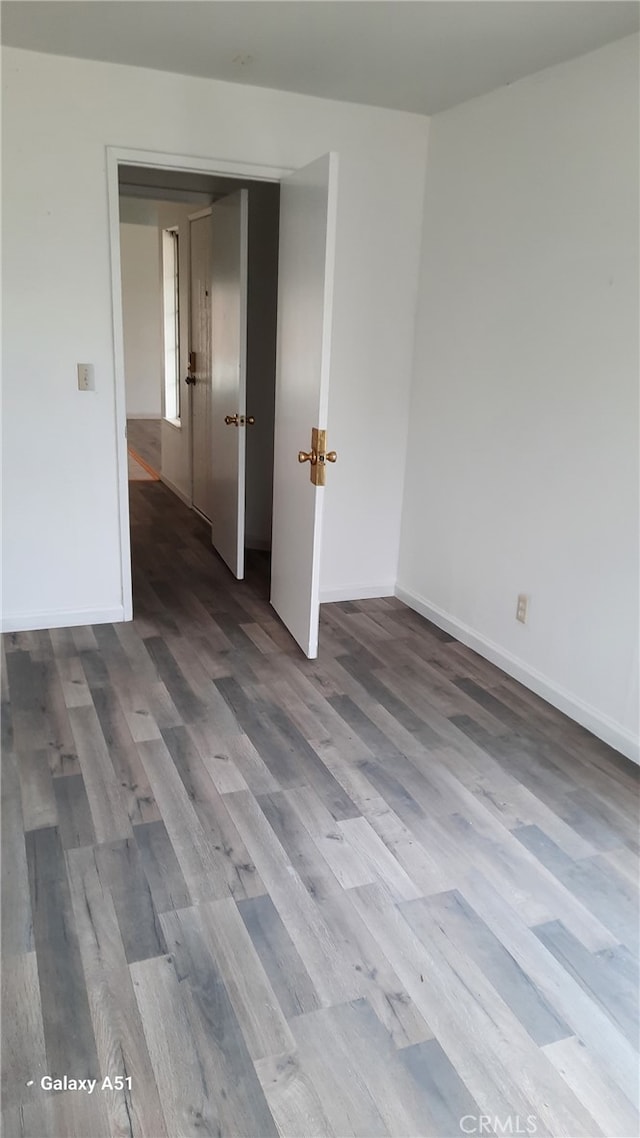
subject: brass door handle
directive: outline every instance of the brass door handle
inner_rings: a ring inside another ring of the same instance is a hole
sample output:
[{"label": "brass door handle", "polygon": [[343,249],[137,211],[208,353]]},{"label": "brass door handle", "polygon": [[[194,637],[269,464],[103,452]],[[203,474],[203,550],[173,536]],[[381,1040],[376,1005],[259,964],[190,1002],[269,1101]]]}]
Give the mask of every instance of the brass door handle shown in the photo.
[{"label": "brass door handle", "polygon": [[325,480],[326,463],[336,463],[338,455],[336,451],[326,451],[326,429],[312,428],[311,448],[309,452],[298,451],[298,463],[310,462],[310,480],[314,486],[325,486]]},{"label": "brass door handle", "polygon": [[252,416],[245,417],[236,413],[234,416],[226,415],[224,420],[227,425],[234,425],[238,426],[251,425],[255,425],[255,418]]}]

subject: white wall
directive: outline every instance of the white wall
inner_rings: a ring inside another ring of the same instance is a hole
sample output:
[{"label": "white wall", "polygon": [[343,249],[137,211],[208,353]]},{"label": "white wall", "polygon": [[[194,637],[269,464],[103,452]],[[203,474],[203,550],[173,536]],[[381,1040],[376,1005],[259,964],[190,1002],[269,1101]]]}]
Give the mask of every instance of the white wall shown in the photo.
[{"label": "white wall", "polygon": [[161,261],[158,229],[153,225],[120,223],[120,247],[127,416],[142,418],[159,418],[162,413],[162,375],[163,371],[161,307]]},{"label": "white wall", "polygon": [[[393,586],[396,570],[428,122],[419,116],[146,70],[7,49],[3,51],[5,484],[4,527],[4,627],[22,627],[114,618],[122,611],[114,417],[114,352],[112,331],[105,147],[111,145],[297,168],[332,148],[341,154],[330,442],[341,454],[327,490],[322,588],[331,594]],[[96,392],[76,391],[76,362],[95,363]],[[385,462],[370,463],[371,439],[384,443]]]},{"label": "white wall", "polygon": [[[400,595],[631,756],[638,753],[638,40],[632,37],[437,116],[431,119],[422,264],[399,576]],[[521,591],[531,595],[529,624],[515,622],[516,597]]]}]

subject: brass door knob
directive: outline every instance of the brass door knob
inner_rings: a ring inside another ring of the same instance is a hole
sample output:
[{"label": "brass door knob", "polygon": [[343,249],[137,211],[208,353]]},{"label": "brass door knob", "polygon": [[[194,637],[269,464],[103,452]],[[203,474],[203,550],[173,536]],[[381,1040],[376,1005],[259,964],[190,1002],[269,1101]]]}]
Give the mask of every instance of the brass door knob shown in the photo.
[{"label": "brass door knob", "polygon": [[236,413],[235,415],[226,415],[224,420],[227,425],[234,425],[238,426],[251,425],[255,425],[255,418],[252,416],[245,417]]},{"label": "brass door knob", "polygon": [[310,480],[314,486],[325,486],[326,463],[336,463],[338,455],[335,451],[326,452],[326,429],[313,428],[311,434],[311,448],[309,452],[302,451],[298,452],[298,463],[310,462]]}]

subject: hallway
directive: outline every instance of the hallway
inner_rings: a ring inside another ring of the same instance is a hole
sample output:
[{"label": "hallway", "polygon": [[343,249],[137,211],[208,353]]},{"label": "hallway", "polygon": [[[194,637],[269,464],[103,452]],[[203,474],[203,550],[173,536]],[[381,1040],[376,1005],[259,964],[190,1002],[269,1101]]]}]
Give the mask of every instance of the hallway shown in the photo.
[{"label": "hallway", "polygon": [[[136,1138],[374,1136],[443,1138],[478,1131],[477,1117],[533,1119],[536,1135],[634,1135],[639,1124],[632,1103],[637,1087],[637,769],[558,712],[393,598],[323,606],[320,659],[306,661],[269,606],[265,558],[255,554],[246,582],[236,583],[210,547],[208,528],[160,483],[131,483],[135,622],[6,635],[3,674],[3,1077],[5,1133],[12,1138]],[[46,1076],[98,1080],[94,1090],[42,1090]]]}]

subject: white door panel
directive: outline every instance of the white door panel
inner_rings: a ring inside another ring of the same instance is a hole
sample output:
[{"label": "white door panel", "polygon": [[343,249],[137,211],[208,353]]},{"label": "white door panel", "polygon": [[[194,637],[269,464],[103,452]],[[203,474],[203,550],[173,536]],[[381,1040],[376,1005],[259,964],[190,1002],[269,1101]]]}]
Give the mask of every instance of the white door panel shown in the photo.
[{"label": "white door panel", "polygon": [[306,655],[314,659],[318,648],[320,551],[324,489],[311,485],[308,463],[298,464],[298,452],[310,450],[312,428],[326,429],[329,386],[337,197],[337,154],[327,154],[281,182],[276,395],[271,594],[271,603]]},{"label": "white door panel", "polygon": [[[211,210],[212,238],[211,246],[212,402],[211,435],[212,459],[211,517],[213,545],[237,578],[244,577],[245,505],[247,314],[248,256],[248,191],[244,189],[216,201]],[[237,419],[234,424],[225,423],[227,417]]]},{"label": "white door panel", "polygon": [[192,375],[191,400],[193,505],[202,514],[210,520],[212,511],[211,470],[211,299],[210,295],[211,255],[211,223],[210,210],[190,220],[190,332],[190,351],[195,353],[195,368]]}]

